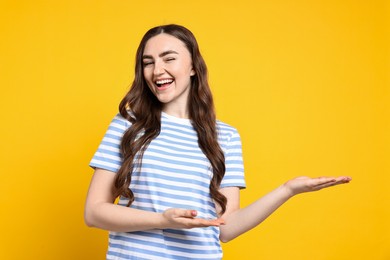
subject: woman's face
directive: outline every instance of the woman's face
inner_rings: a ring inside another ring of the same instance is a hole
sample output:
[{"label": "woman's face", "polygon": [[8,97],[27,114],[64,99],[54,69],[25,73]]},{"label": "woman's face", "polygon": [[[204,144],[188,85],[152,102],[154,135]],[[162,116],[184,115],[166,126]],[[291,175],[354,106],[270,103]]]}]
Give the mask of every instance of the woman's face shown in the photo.
[{"label": "woman's face", "polygon": [[187,109],[188,96],[191,85],[191,76],[195,75],[192,65],[191,55],[183,42],[174,36],[162,33],[151,38],[146,43],[143,55],[143,75],[150,89],[153,93],[163,105],[163,110],[167,110],[168,107],[182,109]]}]

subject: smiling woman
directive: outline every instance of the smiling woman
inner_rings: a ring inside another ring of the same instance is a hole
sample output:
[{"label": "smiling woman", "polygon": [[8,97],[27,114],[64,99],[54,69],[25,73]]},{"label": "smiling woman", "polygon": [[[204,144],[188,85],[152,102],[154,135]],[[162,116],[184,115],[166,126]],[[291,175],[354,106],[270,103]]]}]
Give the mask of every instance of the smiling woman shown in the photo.
[{"label": "smiling woman", "polygon": [[186,105],[188,101],[189,90],[191,83],[191,76],[196,75],[192,65],[191,55],[182,41],[168,34],[162,33],[151,38],[146,44],[143,57],[144,70],[143,70],[145,79],[150,89],[161,103],[163,104],[163,111],[178,117],[188,118],[188,108]]},{"label": "smiling woman", "polygon": [[[222,251],[220,241],[227,242],[255,227],[291,197],[300,193],[318,190],[351,181],[351,177],[326,177],[316,178],[300,177],[287,182],[245,208],[240,209],[239,190],[245,187],[244,174],[240,136],[235,128],[217,120],[214,111],[213,100],[207,79],[207,69],[194,36],[188,29],[178,25],[166,25],[150,29],[143,38],[138,48],[136,57],[135,78],[131,88],[120,104],[120,112],[113,120],[90,164],[95,170],[86,201],[85,218],[87,225],[110,230],[110,241],[106,259],[222,259]],[[120,197],[118,204],[114,204],[116,197]]]}]

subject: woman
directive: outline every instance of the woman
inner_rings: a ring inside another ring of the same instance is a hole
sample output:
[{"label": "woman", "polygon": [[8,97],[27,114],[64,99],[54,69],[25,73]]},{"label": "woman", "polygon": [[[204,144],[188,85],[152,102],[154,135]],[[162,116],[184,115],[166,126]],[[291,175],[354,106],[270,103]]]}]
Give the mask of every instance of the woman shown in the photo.
[{"label": "woman", "polygon": [[[211,92],[207,80],[207,68],[201,55],[195,38],[189,30],[179,25],[166,25],[150,29],[142,39],[136,55],[135,78],[131,88],[120,104],[120,113],[113,120],[104,138],[90,164],[95,170],[88,193],[85,210],[85,220],[88,226],[109,230],[110,236],[107,259],[222,259],[220,241],[227,242],[258,225],[287,200],[297,194],[349,182],[352,178],[346,177],[297,178],[287,182],[247,207],[239,209],[239,190],[245,186],[240,137],[235,128],[216,120]],[[113,203],[120,196],[118,204]]]}]

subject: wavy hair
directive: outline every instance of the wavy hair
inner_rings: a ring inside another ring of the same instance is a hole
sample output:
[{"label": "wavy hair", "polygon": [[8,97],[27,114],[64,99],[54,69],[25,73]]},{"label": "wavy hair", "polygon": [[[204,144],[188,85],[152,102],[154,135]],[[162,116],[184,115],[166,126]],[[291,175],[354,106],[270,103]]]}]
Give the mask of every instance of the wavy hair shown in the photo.
[{"label": "wavy hair", "polygon": [[192,58],[192,65],[196,75],[191,77],[190,96],[188,103],[189,113],[189,117],[194,128],[197,133],[198,141],[199,146],[210,162],[212,168],[213,174],[210,184],[210,194],[214,201],[218,203],[221,208],[221,214],[225,213],[227,200],[225,196],[218,191],[223,177],[225,173],[225,159],[224,154],[218,142],[215,110],[211,91],[208,82],[208,76],[206,64],[200,53],[197,42],[192,32],[182,26],[173,24],[151,28],[144,36],[141,41],[136,53],[135,78],[129,91],[121,101],[119,107],[119,111],[122,116],[132,123],[132,126],[124,133],[120,147],[123,158],[123,163],[116,176],[114,187],[114,194],[116,197],[121,196],[129,199],[128,206],[130,206],[134,200],[134,195],[129,187],[131,180],[135,160],[141,160],[145,150],[152,140],[159,135],[161,127],[161,116],[162,104],[154,95],[149,88],[145,80],[143,73],[143,65],[142,58],[147,41],[156,35],[164,33],[175,37],[183,42],[190,53]]}]

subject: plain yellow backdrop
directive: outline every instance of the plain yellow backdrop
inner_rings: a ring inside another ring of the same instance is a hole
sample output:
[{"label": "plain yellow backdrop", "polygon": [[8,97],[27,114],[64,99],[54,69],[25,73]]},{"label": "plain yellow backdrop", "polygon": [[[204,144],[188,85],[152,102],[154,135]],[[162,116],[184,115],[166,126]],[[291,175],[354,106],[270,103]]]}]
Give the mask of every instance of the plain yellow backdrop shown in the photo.
[{"label": "plain yellow backdrop", "polygon": [[178,1],[82,0],[34,1],[11,0],[0,2],[0,84],[1,90],[0,211],[0,259],[104,259],[107,243],[107,232],[86,227],[83,221],[83,206],[92,172],[88,164],[133,77],[135,51],[142,36],[150,28],[158,24],[174,23],[183,24],[195,33],[208,66],[219,119],[237,127],[242,136],[248,189],[242,191],[242,206],[246,205],[291,178],[298,176],[349,175],[354,178],[350,184],[299,196],[291,200],[257,228],[224,245],[225,259],[316,259],[320,260],[337,259],[390,259],[389,128],[389,60],[390,10],[388,1],[333,0],[329,1],[278,0],[274,1]]}]

